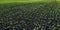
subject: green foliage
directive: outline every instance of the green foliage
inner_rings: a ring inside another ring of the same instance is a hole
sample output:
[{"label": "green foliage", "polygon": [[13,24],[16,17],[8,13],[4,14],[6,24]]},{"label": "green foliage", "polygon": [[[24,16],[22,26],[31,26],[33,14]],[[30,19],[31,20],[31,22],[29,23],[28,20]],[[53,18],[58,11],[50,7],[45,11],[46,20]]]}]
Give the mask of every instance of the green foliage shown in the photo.
[{"label": "green foliage", "polygon": [[21,4],[23,3],[19,4],[20,3],[16,4],[10,4],[0,5],[0,24],[1,30],[3,29],[7,30],[8,29],[12,30],[13,29],[24,30],[22,29],[27,30],[59,30],[60,24],[60,11],[56,10],[58,9],[56,5],[58,5],[54,2],[50,3],[33,3]]}]

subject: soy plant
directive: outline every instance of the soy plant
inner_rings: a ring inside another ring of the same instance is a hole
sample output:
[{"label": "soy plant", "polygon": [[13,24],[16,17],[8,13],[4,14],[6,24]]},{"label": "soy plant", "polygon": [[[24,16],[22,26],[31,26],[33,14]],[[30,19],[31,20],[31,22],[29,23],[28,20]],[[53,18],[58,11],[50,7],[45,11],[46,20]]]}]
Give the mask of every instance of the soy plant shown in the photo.
[{"label": "soy plant", "polygon": [[3,29],[6,30],[54,30],[59,29],[55,27],[60,27],[56,24],[58,23],[59,25],[59,16],[60,18],[59,14],[60,12],[55,12],[58,10],[54,8],[56,8],[56,3],[54,2],[46,3],[48,2],[43,3],[45,2],[42,3],[41,2],[37,3],[27,3],[23,4],[25,3],[21,3],[13,4],[15,3],[11,4],[0,5],[0,29],[3,30]]}]

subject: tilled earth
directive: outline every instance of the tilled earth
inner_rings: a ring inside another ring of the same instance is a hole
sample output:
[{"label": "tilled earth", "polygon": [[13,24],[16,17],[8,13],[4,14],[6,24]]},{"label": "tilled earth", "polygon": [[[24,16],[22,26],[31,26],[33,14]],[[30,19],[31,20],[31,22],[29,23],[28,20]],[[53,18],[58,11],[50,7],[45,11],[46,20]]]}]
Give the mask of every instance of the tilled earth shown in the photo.
[{"label": "tilled earth", "polygon": [[60,30],[60,12],[58,10],[57,12],[57,7],[55,2],[51,3],[35,3],[21,4],[20,3],[14,4],[10,4],[0,5],[0,30]]}]

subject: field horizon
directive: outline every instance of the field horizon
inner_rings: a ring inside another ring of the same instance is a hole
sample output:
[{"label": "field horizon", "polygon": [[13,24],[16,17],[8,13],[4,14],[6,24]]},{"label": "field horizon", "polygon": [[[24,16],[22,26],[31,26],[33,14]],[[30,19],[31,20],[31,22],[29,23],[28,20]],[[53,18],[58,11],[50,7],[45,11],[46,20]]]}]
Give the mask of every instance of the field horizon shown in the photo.
[{"label": "field horizon", "polygon": [[44,0],[46,1],[42,0],[0,0],[0,4],[4,4],[11,3],[31,3],[42,2],[52,2],[56,0]]}]

